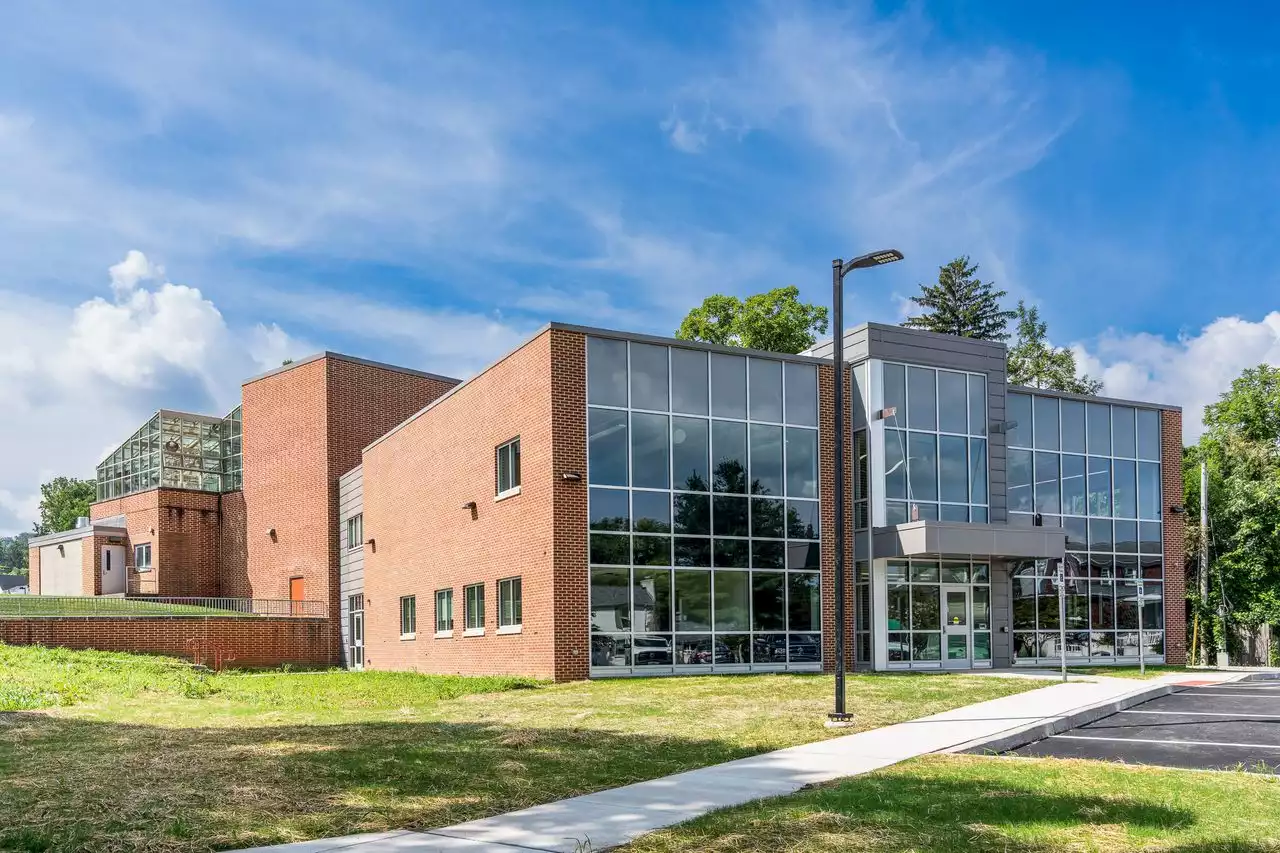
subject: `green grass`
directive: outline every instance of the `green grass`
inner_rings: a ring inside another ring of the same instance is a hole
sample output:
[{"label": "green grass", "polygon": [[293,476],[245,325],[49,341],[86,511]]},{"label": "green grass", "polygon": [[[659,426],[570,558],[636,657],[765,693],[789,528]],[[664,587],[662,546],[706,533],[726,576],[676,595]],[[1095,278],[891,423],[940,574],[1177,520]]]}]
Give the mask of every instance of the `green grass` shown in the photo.
[{"label": "green grass", "polygon": [[0,595],[0,616],[25,617],[95,615],[99,616],[114,615],[237,615],[231,611],[203,606],[110,597],[70,597],[23,595]]},{"label": "green grass", "polygon": [[[597,681],[554,685],[524,679],[440,677],[398,673],[202,673],[166,658],[0,646],[0,685],[13,685],[7,707],[44,709],[0,716],[0,850],[168,853],[235,848],[386,829],[431,828],[846,733],[823,727],[833,685],[830,677],[802,675],[721,676]],[[857,731],[1040,687],[1042,682],[963,675],[855,675],[848,677],[849,705],[858,712]]]},{"label": "green grass", "polygon": [[618,853],[841,853],[860,850],[866,853],[989,851],[993,853],[1045,853],[1052,851],[1134,851],[1259,853],[1280,850],[1280,778],[1242,773],[1214,773],[1131,767],[1079,760],[982,758],[965,756],[923,757],[871,774],[727,810],[641,838]]}]

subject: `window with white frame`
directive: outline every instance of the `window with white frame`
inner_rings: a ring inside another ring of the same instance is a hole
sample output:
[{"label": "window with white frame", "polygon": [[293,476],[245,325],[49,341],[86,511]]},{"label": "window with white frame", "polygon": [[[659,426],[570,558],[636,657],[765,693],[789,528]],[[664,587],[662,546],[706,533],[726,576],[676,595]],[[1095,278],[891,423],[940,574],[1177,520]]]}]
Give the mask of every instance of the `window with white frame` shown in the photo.
[{"label": "window with white frame", "polygon": [[454,626],[453,615],[453,589],[443,589],[435,592],[436,610],[436,633],[451,632]]},{"label": "window with white frame", "polygon": [[503,495],[511,492],[519,488],[521,484],[520,459],[520,439],[518,437],[496,448],[496,495]]},{"label": "window with white frame", "polygon": [[152,547],[150,543],[139,544],[134,547],[134,564],[136,572],[149,572],[152,568]]},{"label": "window with white frame", "polygon": [[987,443],[986,380],[984,375],[885,362],[883,366],[884,408],[894,413],[884,418],[884,494],[886,498],[886,523],[890,525],[919,520],[935,520],[985,523],[989,520]]},{"label": "window with white frame", "polygon": [[363,547],[363,515],[360,513],[353,516],[347,520],[347,550],[355,550]]},{"label": "window with white frame", "polygon": [[521,578],[515,577],[498,581],[499,603],[499,627],[513,627],[522,625],[522,589]]},{"label": "window with white frame", "polygon": [[405,596],[400,598],[400,608],[401,634],[402,638],[412,637],[416,635],[416,596]]},{"label": "window with white frame", "polygon": [[474,584],[464,587],[464,594],[465,626],[467,630],[483,630],[485,624],[484,607],[485,589],[483,584]]}]

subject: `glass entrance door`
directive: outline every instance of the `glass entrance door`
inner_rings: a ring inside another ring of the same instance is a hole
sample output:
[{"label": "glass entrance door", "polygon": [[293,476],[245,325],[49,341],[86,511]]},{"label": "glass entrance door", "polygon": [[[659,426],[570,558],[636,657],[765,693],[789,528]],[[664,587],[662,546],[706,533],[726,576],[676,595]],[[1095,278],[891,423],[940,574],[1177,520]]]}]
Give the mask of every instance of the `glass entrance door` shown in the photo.
[{"label": "glass entrance door", "polygon": [[970,590],[969,586],[945,585],[942,588],[943,599],[944,635],[943,664],[944,668],[968,669],[971,665]]}]

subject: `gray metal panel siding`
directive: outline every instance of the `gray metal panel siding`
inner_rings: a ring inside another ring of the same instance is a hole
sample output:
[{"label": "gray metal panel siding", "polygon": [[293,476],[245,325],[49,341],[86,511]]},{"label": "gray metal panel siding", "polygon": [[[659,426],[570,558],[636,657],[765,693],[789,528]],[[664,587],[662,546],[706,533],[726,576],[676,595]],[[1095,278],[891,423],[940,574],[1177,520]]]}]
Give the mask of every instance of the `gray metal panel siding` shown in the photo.
[{"label": "gray metal panel siding", "polygon": [[349,625],[349,613],[348,604],[350,596],[363,593],[363,546],[354,550],[348,548],[347,535],[347,520],[363,512],[362,489],[362,468],[358,467],[339,478],[339,519],[341,634],[343,642],[342,649],[342,658],[344,665],[351,666],[348,659]]},{"label": "gray metal panel siding", "polygon": [[988,424],[988,475],[989,519],[991,523],[1002,524],[1007,523],[1007,447],[1004,432],[994,433],[990,430],[990,423],[1003,423],[1006,418],[1006,365],[1002,361],[997,368],[987,370]]},{"label": "gray metal panel siding", "polygon": [[991,566],[991,595],[992,657],[994,667],[1005,668],[1012,666],[1012,619],[1011,586],[1008,563],[1002,560],[993,560]]},{"label": "gray metal panel siding", "polygon": [[[865,360],[868,356],[868,326],[863,325],[847,331],[844,336],[844,347],[843,356],[846,362],[853,362]],[[833,356],[833,340],[825,340],[817,344],[804,354],[830,360]]]}]

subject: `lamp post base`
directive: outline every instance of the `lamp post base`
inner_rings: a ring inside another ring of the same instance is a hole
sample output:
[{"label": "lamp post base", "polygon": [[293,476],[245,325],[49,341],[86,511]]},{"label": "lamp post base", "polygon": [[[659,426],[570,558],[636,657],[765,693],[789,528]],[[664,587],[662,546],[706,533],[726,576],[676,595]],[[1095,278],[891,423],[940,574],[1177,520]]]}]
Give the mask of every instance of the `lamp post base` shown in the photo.
[{"label": "lamp post base", "polygon": [[835,713],[833,712],[828,714],[828,719],[824,726],[828,728],[846,728],[855,725],[855,718],[853,714],[849,713]]}]

